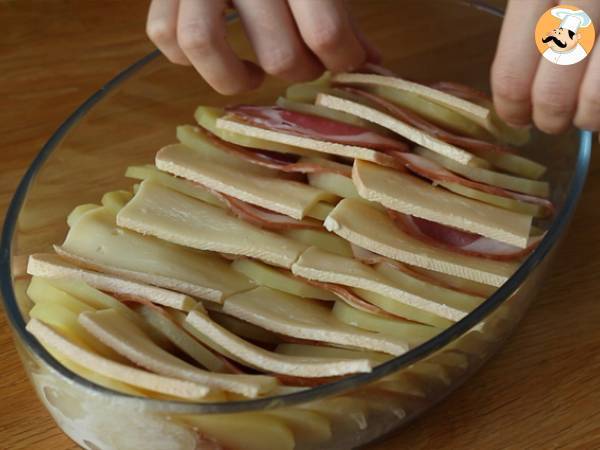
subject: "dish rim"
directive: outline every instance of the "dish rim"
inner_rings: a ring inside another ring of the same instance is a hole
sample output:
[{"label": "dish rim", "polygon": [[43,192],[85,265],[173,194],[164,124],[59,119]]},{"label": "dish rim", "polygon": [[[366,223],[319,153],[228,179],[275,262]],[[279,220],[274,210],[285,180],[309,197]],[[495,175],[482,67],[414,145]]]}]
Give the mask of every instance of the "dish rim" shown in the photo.
[{"label": "dish rim", "polygon": [[[479,306],[465,317],[431,339],[401,355],[376,367],[369,373],[350,375],[336,381],[297,392],[264,398],[228,402],[208,403],[155,399],[122,393],[96,384],[72,372],[55,360],[25,327],[26,323],[20,312],[13,288],[11,269],[11,249],[19,215],[26,199],[30,187],[36,175],[61,141],[96,104],[161,55],[159,51],[155,50],[124,69],[81,104],[58,128],[40,150],[21,179],[7,209],[0,240],[0,288],[7,317],[17,339],[59,375],[74,383],[91,390],[96,394],[117,397],[122,401],[140,402],[148,409],[193,414],[224,414],[268,409],[299,404],[326,398],[354,388],[366,385],[423,359],[449,344],[477,325],[512,295],[558,243],[572,216],[580,198],[590,162],[592,135],[591,131],[579,130],[579,146],[575,170],[571,177],[564,205],[553,221],[546,235],[535,250],[506,282]],[[502,15],[501,11],[482,2],[457,0],[458,2],[497,15]],[[236,17],[231,14],[226,20],[231,21]]]}]

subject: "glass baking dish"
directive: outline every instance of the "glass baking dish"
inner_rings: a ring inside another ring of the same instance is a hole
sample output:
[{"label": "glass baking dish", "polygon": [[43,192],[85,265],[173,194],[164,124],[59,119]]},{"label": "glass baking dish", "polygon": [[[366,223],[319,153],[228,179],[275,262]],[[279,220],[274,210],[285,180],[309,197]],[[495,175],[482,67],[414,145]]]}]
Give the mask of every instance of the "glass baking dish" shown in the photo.
[{"label": "glass baking dish", "polygon": [[[285,87],[284,82],[269,78],[262,90],[228,99],[213,92],[192,69],[172,65],[156,52],[131,65],[93,95],[64,122],[39,153],[21,181],[8,210],[1,241],[0,281],[6,310],[20,355],[36,392],[59,426],[79,445],[88,449],[128,449],[132,448],[188,450],[199,449],[351,449],[384,437],[437,403],[467,379],[502,345],[524,314],[533,298],[573,213],[583,186],[590,157],[591,133],[574,130],[560,137],[549,137],[536,132],[522,152],[547,164],[557,212],[543,241],[508,282],[468,316],[429,341],[375,368],[371,373],[352,376],[300,392],[261,399],[223,403],[196,403],[135,397],[106,389],[82,378],[59,364],[25,329],[25,320],[20,308],[23,303],[23,260],[28,254],[50,250],[52,243],[61,242],[66,232],[65,216],[78,204],[97,201],[103,192],[132,185],[123,175],[127,165],[150,163],[157,149],[175,140],[175,125],[193,122],[192,112],[198,104],[221,105],[232,103],[272,102]],[[489,91],[488,75],[501,23],[500,12],[482,3],[458,1],[384,0],[368,2],[356,0],[350,3],[360,25],[385,54],[385,65],[404,77],[425,82],[452,80]],[[230,41],[240,56],[251,57],[238,21],[230,19]]]}]

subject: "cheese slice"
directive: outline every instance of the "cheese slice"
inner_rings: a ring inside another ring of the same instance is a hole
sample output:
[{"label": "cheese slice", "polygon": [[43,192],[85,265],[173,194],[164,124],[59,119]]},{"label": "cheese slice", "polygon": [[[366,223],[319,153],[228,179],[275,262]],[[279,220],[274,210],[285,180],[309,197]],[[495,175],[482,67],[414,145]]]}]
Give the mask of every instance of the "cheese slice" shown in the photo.
[{"label": "cheese slice", "polygon": [[342,323],[333,317],[330,310],[316,301],[305,299],[264,287],[259,287],[249,291],[231,297],[223,304],[223,312],[275,332],[297,338],[360,348],[396,355],[400,355],[408,350],[408,343],[398,338],[391,338],[374,333],[364,332]]},{"label": "cheese slice", "polygon": [[73,279],[80,280],[97,289],[127,299],[141,299],[165,306],[186,311],[193,309],[197,302],[187,295],[161,288],[133,281],[117,276],[83,269],[68,263],[63,259],[53,254],[34,254],[29,257],[27,270],[30,275],[43,277],[51,279]]},{"label": "cheese slice", "polygon": [[296,357],[278,354],[264,349],[242,339],[217,324],[198,308],[187,314],[186,323],[193,328],[195,337],[204,339],[204,343],[210,343],[218,348],[223,348],[237,360],[241,361],[246,365],[265,371],[293,376],[312,378],[347,375],[352,373],[369,372],[372,366],[369,360],[363,359],[304,357]]},{"label": "cheese slice", "polygon": [[[117,225],[145,234],[149,234],[170,242],[200,250],[208,250],[255,258],[274,265],[289,268],[307,246],[298,242],[269,231],[263,230],[228,214],[224,210],[193,199],[164,187],[150,180],[146,180],[141,185],[137,194],[120,212],[117,217]],[[232,270],[227,268],[228,273]]]},{"label": "cheese slice", "polygon": [[239,122],[233,117],[229,116],[225,116],[217,120],[217,126],[219,129],[279,144],[292,145],[318,152],[350,158],[362,159],[375,162],[381,160],[381,152],[365,147],[331,142],[288,134],[283,132],[270,130]]},{"label": "cheese slice", "polygon": [[169,289],[203,299],[219,302],[225,297],[235,292],[248,289],[252,286],[251,282],[242,275],[231,270],[226,262],[218,256],[191,250],[117,227],[115,223],[115,216],[102,207],[85,212],[71,228],[62,247],[54,247],[57,253],[67,259],[87,268],[120,276],[124,278]]},{"label": "cheese slice", "polygon": [[509,211],[457,195],[436,187],[408,173],[393,170],[361,161],[356,161],[353,170],[353,180],[360,195],[367,200],[379,203],[390,209],[481,235],[525,249],[528,243],[532,220],[531,216]]},{"label": "cheese slice", "polygon": [[159,374],[203,384],[213,389],[217,389],[241,394],[248,397],[255,397],[271,390],[276,384],[276,380],[272,377],[260,375],[237,375],[207,372],[180,359],[156,345],[139,329],[135,325],[113,310],[80,313],[79,321],[87,330],[101,341],[136,364]]},{"label": "cheese slice", "polygon": [[461,302],[443,303],[407,290],[403,287],[408,283],[397,284],[393,280],[378,272],[373,268],[354,259],[325,252],[315,247],[311,247],[304,252],[299,259],[292,267],[292,273],[305,278],[323,282],[339,284],[375,292],[412,307],[423,310],[452,321],[457,321],[464,317],[470,310]]},{"label": "cheese slice", "polygon": [[375,74],[345,73],[335,75],[332,79],[332,82],[354,84],[360,84],[376,86],[387,86],[392,88],[417,94],[418,95],[438,104],[445,106],[462,114],[481,124],[486,124],[490,118],[491,114],[490,109],[480,105],[433,88],[421,84],[396,77],[392,77]]},{"label": "cheese slice", "polygon": [[[382,126],[409,140],[414,142],[435,152],[443,155],[461,164],[468,165],[487,165],[474,155],[460,148],[445,142],[378,110],[362,104],[328,94],[320,94],[317,98],[317,104],[328,107],[335,110],[350,112],[355,115],[364,119]],[[363,159],[373,161],[373,159],[361,158],[356,159]]]},{"label": "cheese slice", "polygon": [[25,328],[40,341],[43,345],[56,350],[62,355],[95,372],[105,377],[147,390],[190,400],[202,399],[209,392],[209,388],[204,385],[179,379],[158,375],[105,358],[85,349],[70,341],[36,319],[31,319]]},{"label": "cheese slice", "polygon": [[385,212],[360,199],[343,199],[325,221],[327,229],[359,246],[381,255],[416,266],[495,286],[500,286],[507,280],[518,267],[518,263],[491,260],[464,255],[427,245],[416,239],[402,232],[392,221]]},{"label": "cheese slice", "polygon": [[215,163],[201,154],[180,144],[166,146],[157,153],[155,161],[157,168],[175,175],[201,184],[211,189],[252,204],[298,219],[302,219],[310,209],[322,201],[335,201],[337,196],[303,183],[264,175],[221,164]]},{"label": "cheese slice", "polygon": [[221,373],[231,373],[231,369],[224,358],[216,354],[192,337],[165,312],[145,305],[143,305],[136,310],[146,323],[160,333],[178,348],[203,367],[212,372]]}]

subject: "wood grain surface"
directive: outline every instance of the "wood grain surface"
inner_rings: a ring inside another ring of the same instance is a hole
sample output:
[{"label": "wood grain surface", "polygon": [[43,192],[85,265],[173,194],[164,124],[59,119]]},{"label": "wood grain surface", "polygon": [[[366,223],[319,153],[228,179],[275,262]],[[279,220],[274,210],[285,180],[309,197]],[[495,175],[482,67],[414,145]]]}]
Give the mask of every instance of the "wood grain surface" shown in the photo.
[{"label": "wood grain surface", "polygon": [[[517,332],[499,354],[465,385],[432,411],[385,442],[371,448],[378,450],[408,448],[415,449],[464,448],[483,449],[600,448],[600,351],[600,214],[600,159],[595,155],[586,189],[570,231],[536,302]],[[0,1],[0,214],[2,218],[18,180],[35,154],[64,118],[104,82],[153,48],[143,35],[147,1],[46,0],[48,1]],[[0,314],[0,450],[78,449],[56,426],[35,396],[18,359],[4,314]]]}]

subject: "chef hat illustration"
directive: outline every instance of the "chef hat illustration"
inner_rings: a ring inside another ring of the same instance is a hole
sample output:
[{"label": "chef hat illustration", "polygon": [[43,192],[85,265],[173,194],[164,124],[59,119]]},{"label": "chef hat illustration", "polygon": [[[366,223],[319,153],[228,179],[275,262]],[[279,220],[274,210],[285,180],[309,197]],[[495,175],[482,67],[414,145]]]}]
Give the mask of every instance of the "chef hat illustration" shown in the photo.
[{"label": "chef hat illustration", "polygon": [[559,7],[551,9],[551,14],[555,17],[561,19],[560,27],[567,30],[570,30],[575,33],[577,32],[579,28],[583,28],[588,27],[591,23],[591,18],[582,10],[573,10],[565,8],[557,8]]}]

